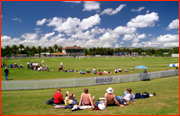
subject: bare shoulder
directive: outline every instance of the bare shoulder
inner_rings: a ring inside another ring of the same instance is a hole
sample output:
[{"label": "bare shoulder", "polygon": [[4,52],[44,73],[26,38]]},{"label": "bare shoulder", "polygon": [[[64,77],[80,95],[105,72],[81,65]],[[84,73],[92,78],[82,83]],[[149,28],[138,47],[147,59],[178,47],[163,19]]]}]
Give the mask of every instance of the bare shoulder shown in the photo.
[{"label": "bare shoulder", "polygon": [[112,94],[113,98],[115,98],[115,94]]},{"label": "bare shoulder", "polygon": [[83,96],[85,94],[83,93],[80,95]]}]

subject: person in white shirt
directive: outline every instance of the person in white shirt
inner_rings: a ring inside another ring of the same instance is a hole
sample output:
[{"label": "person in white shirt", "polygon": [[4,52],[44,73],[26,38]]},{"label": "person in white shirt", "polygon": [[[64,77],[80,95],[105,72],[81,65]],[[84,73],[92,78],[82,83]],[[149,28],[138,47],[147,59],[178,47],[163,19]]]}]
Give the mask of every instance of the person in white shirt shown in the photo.
[{"label": "person in white shirt", "polygon": [[127,93],[123,98],[124,100],[129,101],[134,101],[134,95],[131,93],[132,89],[131,88],[127,88]]},{"label": "person in white shirt", "polygon": [[131,88],[127,88],[127,91],[124,91],[124,96],[116,96],[116,99],[119,100],[123,100],[123,99],[127,101],[136,101],[134,100],[135,96],[132,92],[131,94],[132,89]]},{"label": "person in white shirt", "polygon": [[119,67],[118,71],[121,72],[121,68]]},{"label": "person in white shirt", "polygon": [[92,72],[94,74],[96,74],[97,73],[95,67],[94,68]]},{"label": "person in white shirt", "polygon": [[117,67],[114,71],[114,73],[118,73]]}]

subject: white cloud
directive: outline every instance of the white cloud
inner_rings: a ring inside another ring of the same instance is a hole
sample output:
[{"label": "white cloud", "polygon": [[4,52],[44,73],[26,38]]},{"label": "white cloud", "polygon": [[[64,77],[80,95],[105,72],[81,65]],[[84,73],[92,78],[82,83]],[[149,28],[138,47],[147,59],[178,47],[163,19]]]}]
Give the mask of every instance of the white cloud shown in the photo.
[{"label": "white cloud", "polygon": [[53,26],[56,28],[54,30],[58,31],[59,33],[62,32],[69,33],[76,32],[77,31],[77,27],[80,23],[80,19],[76,18],[73,18],[69,17],[66,19],[55,17],[49,22],[50,23],[46,25],[49,26]]},{"label": "white cloud", "polygon": [[1,47],[4,47],[8,45],[10,46],[15,45],[19,45],[21,43],[20,38],[15,38],[13,39],[9,36],[2,36],[1,39]]},{"label": "white cloud", "polygon": [[96,10],[100,9],[100,3],[99,3],[95,1],[85,1],[84,6],[83,4],[84,8],[83,11],[87,11]]},{"label": "white cloud", "polygon": [[36,23],[36,25],[43,25],[46,21],[48,19],[44,18],[42,20],[38,20]]},{"label": "white cloud", "polygon": [[136,32],[136,28],[131,27],[127,27],[120,26],[116,27],[113,31],[115,33],[120,35],[123,34],[130,34]]},{"label": "white cloud", "polygon": [[72,38],[85,39],[85,40],[88,39],[93,39],[94,34],[93,36],[92,34],[91,36],[90,31],[86,31],[84,34],[82,31],[79,31],[77,32],[71,36]]},{"label": "white cloud", "polygon": [[77,3],[81,3],[81,1],[64,1],[62,2],[67,2],[76,3],[79,4]]},{"label": "white cloud", "polygon": [[149,10],[147,10],[146,12],[148,15],[149,11]]},{"label": "white cloud", "polygon": [[143,33],[144,34],[138,35],[138,39],[145,39],[146,37],[147,36]]},{"label": "white cloud", "polygon": [[86,19],[83,19],[81,23],[79,24],[79,28],[82,28],[80,29],[85,30],[89,28],[94,26],[95,25],[99,24],[101,20],[101,19],[98,14],[95,15],[90,17]]},{"label": "white cloud", "polygon": [[144,33],[139,35],[138,33],[134,34],[125,34],[123,38],[121,39],[125,41],[131,40],[131,42],[136,43],[140,41],[140,39],[145,39],[146,37],[146,35]]},{"label": "white cloud", "polygon": [[120,46],[122,45],[116,44],[114,48],[118,48],[123,46]]},{"label": "white cloud", "polygon": [[35,28],[36,33],[38,33],[42,32],[40,28]]},{"label": "white cloud", "polygon": [[21,22],[21,19],[17,18],[13,18],[15,19],[11,19],[13,20]]},{"label": "white cloud", "polygon": [[173,20],[168,26],[167,29],[179,29],[179,19],[177,19]]},{"label": "white cloud", "polygon": [[140,7],[137,9],[133,9],[130,11],[135,12],[139,12],[144,9],[146,8],[144,7]]},{"label": "white cloud", "polygon": [[179,41],[179,35],[175,35],[168,34],[164,35],[160,35],[157,39],[158,42],[175,42]]},{"label": "white cloud", "polygon": [[168,34],[164,35],[161,35],[156,38],[151,39],[153,40],[148,41],[135,44],[132,44],[133,47],[139,47],[139,45],[140,45],[144,47],[158,47],[162,48],[167,47],[178,47],[179,45],[179,35],[175,35]]},{"label": "white cloud", "polygon": [[135,42],[136,43],[132,43],[131,47],[143,47],[143,45],[139,43]]},{"label": "white cloud", "polygon": [[4,15],[1,15],[1,19],[3,16]]},{"label": "white cloud", "polygon": [[59,33],[64,32],[67,34],[69,34],[83,30],[86,30],[98,24],[100,24],[101,19],[97,13],[96,15],[88,17],[89,18],[83,19],[81,22],[80,19],[76,18],[73,18],[69,17],[66,19],[55,17],[46,25],[48,26],[54,26],[55,28],[54,30],[58,31]]},{"label": "white cloud", "polygon": [[112,8],[108,8],[102,11],[101,14],[102,16],[103,14],[112,15],[117,14],[121,9],[122,11],[122,7],[123,9],[126,5],[127,4],[123,4],[119,5],[114,11]]},{"label": "white cloud", "polygon": [[148,34],[148,36],[152,36],[152,34]]},{"label": "white cloud", "polygon": [[96,34],[105,33],[105,29],[104,28],[102,29],[97,27],[99,26],[96,26],[96,27],[91,29],[91,33],[94,34]]},{"label": "white cloud", "polygon": [[153,27],[155,25],[155,21],[158,21],[159,19],[158,13],[152,12],[152,13],[144,15],[139,15],[136,17],[132,19],[131,20],[131,21],[127,23],[128,28],[129,27],[133,27],[137,28],[140,27],[138,28],[149,27]]},{"label": "white cloud", "polygon": [[118,39],[120,36],[120,35],[113,33],[106,32],[106,33],[99,37],[100,38],[98,39],[104,43],[108,42],[109,44],[116,43]]},{"label": "white cloud", "polygon": [[42,36],[40,40],[44,40],[43,41],[45,40],[46,42],[47,39],[55,34],[55,32],[53,32],[45,34],[43,37]]},{"label": "white cloud", "polygon": [[31,42],[29,41],[36,40],[38,38],[38,34],[34,33],[26,33],[22,35],[21,34],[21,38],[23,38],[28,41]]}]

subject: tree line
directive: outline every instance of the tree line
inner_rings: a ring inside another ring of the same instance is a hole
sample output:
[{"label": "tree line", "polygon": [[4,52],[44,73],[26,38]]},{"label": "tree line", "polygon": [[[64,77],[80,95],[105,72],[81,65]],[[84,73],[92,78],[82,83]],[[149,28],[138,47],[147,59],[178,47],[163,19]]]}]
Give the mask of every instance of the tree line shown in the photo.
[{"label": "tree line", "polygon": [[[88,48],[90,49],[85,48],[85,55],[114,55],[116,53],[123,52],[127,52],[125,53],[131,54],[132,52],[136,52],[140,55],[147,54],[145,55],[165,56],[163,55],[169,56],[173,53],[179,53],[179,47],[175,47],[171,49],[163,49],[161,48],[156,50],[152,48],[152,49],[135,48],[129,49],[131,48],[108,48],[98,47],[94,47],[92,48]],[[27,54],[27,56],[34,56],[34,54],[39,54],[39,57],[42,52],[45,53],[62,53],[62,46],[58,46],[57,44],[54,44],[54,46],[45,47],[37,46],[39,47],[31,46],[33,47],[25,46],[22,44],[18,45],[20,46],[14,45],[10,46],[8,45],[3,48],[1,46],[1,56],[5,56],[10,57],[11,55],[22,54]],[[77,47],[75,44],[74,47]],[[168,54],[163,54],[166,53]]]}]

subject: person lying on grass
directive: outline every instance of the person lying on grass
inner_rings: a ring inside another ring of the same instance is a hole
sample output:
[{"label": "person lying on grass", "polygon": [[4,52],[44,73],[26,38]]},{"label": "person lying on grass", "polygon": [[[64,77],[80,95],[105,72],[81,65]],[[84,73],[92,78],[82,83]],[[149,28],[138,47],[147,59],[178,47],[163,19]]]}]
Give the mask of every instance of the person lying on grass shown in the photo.
[{"label": "person lying on grass", "polygon": [[81,70],[80,71],[79,73],[82,74],[88,74],[90,73],[86,73]]},{"label": "person lying on grass", "polygon": [[117,106],[123,107],[124,105],[119,104],[115,97],[115,94],[111,94],[115,91],[110,87],[107,89],[106,88],[107,93],[105,93],[105,108],[108,106],[114,106],[119,105]]},{"label": "person lying on grass", "polygon": [[106,71],[106,70],[102,73],[105,74],[110,74],[110,71]]},{"label": "person lying on grass", "polygon": [[131,88],[127,88],[127,91],[124,91],[124,96],[116,96],[116,99],[119,100],[124,100],[128,102],[131,101],[136,101],[134,100],[135,96],[132,92],[131,94],[132,89]]},{"label": "person lying on grass", "polygon": [[84,91],[84,93],[82,93],[79,101],[79,106],[77,107],[80,107],[80,105],[87,106],[92,106],[93,109],[94,107],[94,105],[93,104],[95,96],[94,95],[91,99],[91,95],[92,94],[88,93],[88,88],[85,88]]}]

